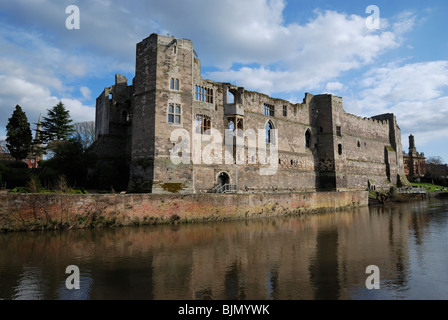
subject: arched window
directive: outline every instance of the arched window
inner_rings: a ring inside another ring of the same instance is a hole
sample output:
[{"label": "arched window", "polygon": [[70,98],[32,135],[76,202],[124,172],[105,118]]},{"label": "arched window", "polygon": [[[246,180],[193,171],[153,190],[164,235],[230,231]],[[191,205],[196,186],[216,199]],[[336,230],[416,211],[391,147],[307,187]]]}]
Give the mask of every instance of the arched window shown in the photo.
[{"label": "arched window", "polygon": [[229,91],[228,90],[227,100],[227,104],[234,104],[235,102],[235,98],[233,93]]},{"label": "arched window", "polygon": [[268,121],[265,127],[266,135],[266,143],[274,143],[274,138],[272,130],[274,129],[273,123],[270,121]]},{"label": "arched window", "polygon": [[307,131],[306,129],[305,138],[305,146],[306,148],[310,148],[311,142],[311,133],[309,129]]}]

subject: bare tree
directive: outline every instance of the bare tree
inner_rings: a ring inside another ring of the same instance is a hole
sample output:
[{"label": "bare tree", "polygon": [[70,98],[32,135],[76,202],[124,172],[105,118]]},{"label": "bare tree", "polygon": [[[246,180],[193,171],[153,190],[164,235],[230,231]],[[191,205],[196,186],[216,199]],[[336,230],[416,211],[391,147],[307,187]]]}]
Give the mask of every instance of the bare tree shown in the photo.
[{"label": "bare tree", "polygon": [[93,121],[89,121],[87,122],[82,122],[76,123],[73,125],[74,129],[74,137],[78,139],[82,144],[84,150],[91,146],[95,139],[95,122]]},{"label": "bare tree", "polygon": [[443,159],[439,156],[431,156],[433,157],[428,157],[426,160],[426,174],[428,177],[432,179],[432,183],[433,185],[435,180],[441,180],[443,176],[444,172],[444,166]]}]

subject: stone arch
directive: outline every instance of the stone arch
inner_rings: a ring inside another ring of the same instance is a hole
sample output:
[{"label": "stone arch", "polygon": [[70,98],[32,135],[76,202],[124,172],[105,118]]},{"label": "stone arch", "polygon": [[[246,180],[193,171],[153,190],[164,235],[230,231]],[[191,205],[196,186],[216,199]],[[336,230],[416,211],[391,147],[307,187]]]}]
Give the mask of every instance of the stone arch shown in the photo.
[{"label": "stone arch", "polygon": [[305,133],[305,148],[310,148],[311,144],[311,133],[310,129],[307,129]]},{"label": "stone arch", "polygon": [[217,178],[216,180],[218,185],[223,186],[226,184],[230,184],[230,176],[227,172],[223,171],[222,170],[219,174],[218,172]]},{"label": "stone arch", "polygon": [[270,120],[269,119],[266,123],[265,128],[266,139],[266,143],[275,143],[274,138],[271,133],[271,130],[275,129],[274,123]]}]

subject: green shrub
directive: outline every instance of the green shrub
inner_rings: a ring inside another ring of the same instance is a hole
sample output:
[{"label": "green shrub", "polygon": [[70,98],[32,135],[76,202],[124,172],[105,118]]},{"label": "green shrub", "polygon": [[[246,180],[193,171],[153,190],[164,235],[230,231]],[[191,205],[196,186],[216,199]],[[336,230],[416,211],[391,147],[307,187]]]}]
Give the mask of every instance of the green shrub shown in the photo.
[{"label": "green shrub", "polygon": [[13,193],[28,193],[28,191],[26,187],[16,187],[9,192]]}]

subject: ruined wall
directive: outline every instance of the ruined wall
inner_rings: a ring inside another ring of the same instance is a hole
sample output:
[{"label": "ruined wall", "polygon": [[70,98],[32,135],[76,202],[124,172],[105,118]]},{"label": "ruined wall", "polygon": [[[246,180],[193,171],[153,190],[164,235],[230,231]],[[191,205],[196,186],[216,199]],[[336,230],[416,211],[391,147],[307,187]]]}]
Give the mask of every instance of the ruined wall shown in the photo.
[{"label": "ruined wall", "polygon": [[130,143],[131,137],[132,113],[132,106],[133,86],[128,85],[126,77],[117,74],[115,77],[115,85],[105,89],[96,101],[95,141],[92,146],[91,150],[98,158],[98,168],[93,171],[97,171],[106,165],[117,161],[124,165],[128,166],[130,157],[131,147]]},{"label": "ruined wall", "polygon": [[350,189],[364,189],[368,187],[368,181],[374,182],[377,187],[386,187],[388,183],[387,180],[391,178],[387,176],[386,158],[392,161],[386,154],[391,145],[389,138],[389,125],[387,120],[378,120],[367,118],[362,118],[341,112],[340,120],[342,131],[342,137],[339,139],[343,149],[343,153],[339,160],[340,171],[346,179],[342,187]]},{"label": "ruined wall", "polygon": [[[404,170],[402,162],[400,133],[394,116],[387,114],[365,119],[348,114],[343,110],[342,98],[326,94],[320,95],[306,94],[302,103],[293,103],[255,92],[227,83],[220,83],[201,78],[201,64],[190,40],[153,34],[137,45],[136,73],[131,111],[132,131],[132,141],[127,144],[131,155],[129,192],[176,193],[184,194],[209,192],[220,183],[218,178],[224,171],[228,176],[229,184],[236,185],[238,191],[298,191],[366,189],[370,181],[382,188],[397,183],[397,177]],[[249,154],[247,140],[242,150],[225,150],[225,132],[232,120],[235,129],[252,130],[258,135],[265,135],[265,128],[268,123],[278,131],[278,156],[275,174],[269,175],[260,174],[260,168],[273,167],[273,163],[263,164],[264,159],[259,153],[259,144],[256,155]],[[199,140],[200,150],[210,149],[210,135],[196,131],[197,116],[208,124],[205,128],[218,131],[223,139],[221,152],[206,158],[192,147]],[[105,97],[109,92],[107,88],[97,103],[97,129],[112,132],[114,102]],[[171,133],[180,128],[189,139],[190,147],[177,155],[190,155],[190,162],[176,165],[171,161],[170,152],[181,138],[171,141]],[[226,163],[226,152],[235,158],[236,163]],[[264,105],[272,106],[273,113],[265,114]]]}]

